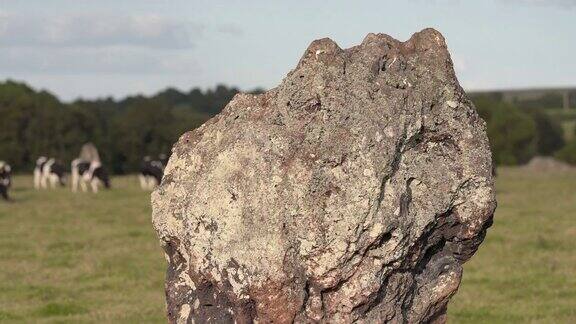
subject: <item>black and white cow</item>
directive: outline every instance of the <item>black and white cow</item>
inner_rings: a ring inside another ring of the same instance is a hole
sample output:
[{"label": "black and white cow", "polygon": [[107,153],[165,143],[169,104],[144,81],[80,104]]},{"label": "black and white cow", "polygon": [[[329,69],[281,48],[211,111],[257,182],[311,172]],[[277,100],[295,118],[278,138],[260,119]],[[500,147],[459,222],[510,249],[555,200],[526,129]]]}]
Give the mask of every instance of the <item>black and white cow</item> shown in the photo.
[{"label": "black and white cow", "polygon": [[10,165],[9,165],[3,161],[0,161],[0,195],[3,199],[8,201],[9,197],[8,192],[11,185],[11,169]]},{"label": "black and white cow", "polygon": [[49,158],[42,156],[37,159],[36,164],[34,171],[34,187],[37,189],[43,188],[44,189],[48,188],[49,184],[51,188],[55,188],[57,184],[64,186],[65,170],[64,165],[53,158]]},{"label": "black and white cow", "polygon": [[97,161],[90,162],[79,159],[74,159],[71,164],[72,178],[72,192],[77,192],[79,185],[83,192],[86,192],[89,184],[93,192],[97,193],[99,189],[99,185],[102,184],[106,189],[110,189],[110,179],[108,173],[101,163]]},{"label": "black and white cow", "polygon": [[139,178],[140,182],[140,185],[143,190],[150,190],[154,189],[158,185],[159,185],[163,176],[164,168],[167,160],[165,155],[161,154],[157,160],[153,160],[151,157],[147,156],[143,159],[141,166]]}]

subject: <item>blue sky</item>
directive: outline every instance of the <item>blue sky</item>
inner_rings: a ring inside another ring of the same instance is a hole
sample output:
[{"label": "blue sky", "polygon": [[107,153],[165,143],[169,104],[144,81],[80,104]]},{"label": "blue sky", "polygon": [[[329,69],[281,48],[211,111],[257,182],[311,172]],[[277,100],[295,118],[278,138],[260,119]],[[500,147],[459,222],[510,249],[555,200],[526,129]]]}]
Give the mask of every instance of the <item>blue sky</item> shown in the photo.
[{"label": "blue sky", "polygon": [[368,32],[382,32],[404,41],[413,33],[427,27],[437,28],[446,37],[460,81],[465,88],[470,90],[551,86],[576,86],[576,0],[468,0],[346,1],[294,0],[290,1],[148,0],[0,0],[0,79],[8,78],[25,81],[37,88],[47,89],[66,100],[141,93],[150,94],[169,86],[187,90],[193,87],[208,88],[220,83],[237,86],[246,90],[258,87],[274,87],[293,68],[309,43],[316,38],[330,37],[344,48],[360,43]]}]

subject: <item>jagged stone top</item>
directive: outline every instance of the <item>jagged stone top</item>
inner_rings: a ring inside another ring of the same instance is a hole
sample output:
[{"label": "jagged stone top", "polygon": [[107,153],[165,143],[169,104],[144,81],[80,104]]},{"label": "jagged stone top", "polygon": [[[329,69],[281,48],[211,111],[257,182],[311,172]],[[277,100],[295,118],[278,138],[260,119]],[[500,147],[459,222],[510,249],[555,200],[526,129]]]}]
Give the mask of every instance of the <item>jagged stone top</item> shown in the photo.
[{"label": "jagged stone top", "polygon": [[[277,87],[259,95],[239,94],[215,117],[200,127],[183,135],[175,146],[161,185],[153,194],[153,222],[169,259],[168,307],[176,317],[229,308],[236,318],[285,321],[334,320],[338,321],[395,319],[418,322],[438,317],[459,284],[462,263],[472,255],[482,240],[495,208],[490,152],[484,124],[458,83],[444,38],[434,29],[425,29],[403,43],[385,34],[369,34],[360,45],[344,50],[328,38],[313,41],[296,66]],[[204,294],[219,296],[212,310],[192,306]],[[394,294],[403,301],[394,300],[382,285],[396,285]],[[212,284],[198,289],[199,282]]]}]

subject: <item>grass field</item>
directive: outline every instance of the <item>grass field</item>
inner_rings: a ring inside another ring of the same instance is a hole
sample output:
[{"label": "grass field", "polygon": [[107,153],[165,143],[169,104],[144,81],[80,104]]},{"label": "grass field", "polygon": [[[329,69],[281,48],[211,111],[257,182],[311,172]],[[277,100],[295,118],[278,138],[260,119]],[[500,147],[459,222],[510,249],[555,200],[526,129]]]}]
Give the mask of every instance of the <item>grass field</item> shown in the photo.
[{"label": "grass field", "polygon": [[11,204],[0,204],[0,322],[20,321],[25,322],[71,322],[126,323],[165,322],[164,309],[163,281],[165,264],[163,255],[152,228],[150,218],[149,195],[138,188],[136,177],[113,178],[113,191],[103,191],[99,194],[73,194],[64,188],[53,191],[32,191],[30,177],[15,177],[15,187],[12,193],[16,202]]},{"label": "grass field", "polygon": [[[64,189],[37,192],[30,189],[31,177],[20,176],[15,178],[13,195],[17,202],[10,204],[0,203],[0,322],[67,323],[89,322],[108,323],[128,323],[165,322],[163,293],[164,259],[151,226],[148,194],[139,190],[135,177],[114,178],[114,190],[98,194],[73,194]],[[528,174],[519,169],[500,169],[497,187],[499,206],[494,224],[476,256],[465,267],[464,278],[459,291],[449,306],[449,321],[453,323],[576,323],[576,173]]]}]

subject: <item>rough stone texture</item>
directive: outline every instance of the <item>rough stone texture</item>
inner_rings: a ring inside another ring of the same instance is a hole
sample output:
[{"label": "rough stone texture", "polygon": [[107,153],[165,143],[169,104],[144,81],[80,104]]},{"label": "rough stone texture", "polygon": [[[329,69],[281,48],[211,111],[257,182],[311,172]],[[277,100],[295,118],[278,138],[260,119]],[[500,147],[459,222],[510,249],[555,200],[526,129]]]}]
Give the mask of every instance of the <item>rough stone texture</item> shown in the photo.
[{"label": "rough stone texture", "polygon": [[360,45],[344,50],[329,39],[316,40],[310,45],[299,62],[278,87],[260,95],[238,94],[221,113],[201,127],[182,136],[175,146],[161,186],[153,193],[153,222],[166,253],[168,264],[166,287],[168,317],[171,322],[258,323],[354,322],[444,322],[449,298],[458,290],[463,264],[477,249],[492,221],[495,202],[489,146],[484,123],[457,82],[444,39],[439,32],[428,28],[402,43],[384,34],[369,34]]}]

